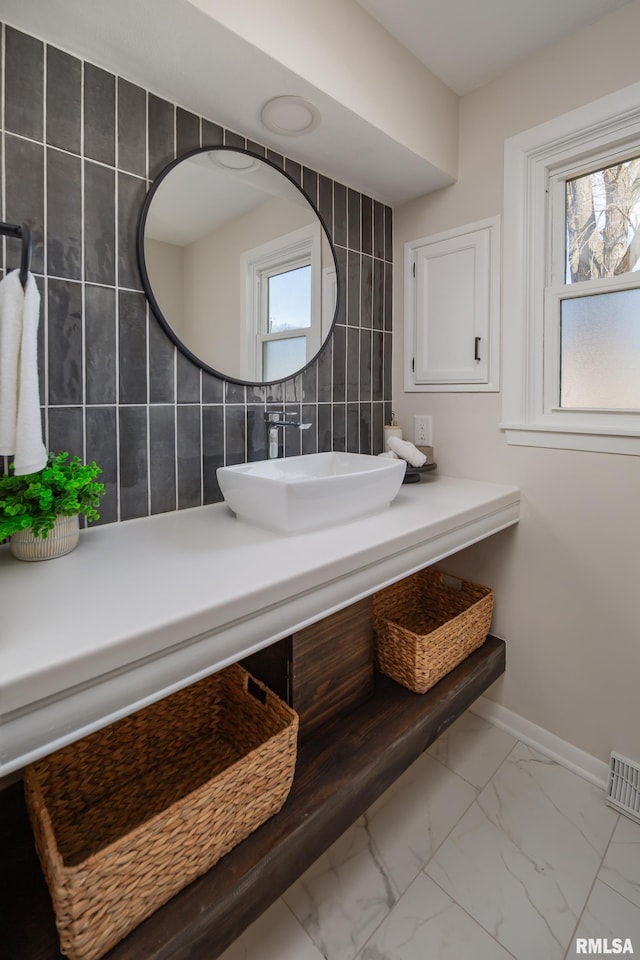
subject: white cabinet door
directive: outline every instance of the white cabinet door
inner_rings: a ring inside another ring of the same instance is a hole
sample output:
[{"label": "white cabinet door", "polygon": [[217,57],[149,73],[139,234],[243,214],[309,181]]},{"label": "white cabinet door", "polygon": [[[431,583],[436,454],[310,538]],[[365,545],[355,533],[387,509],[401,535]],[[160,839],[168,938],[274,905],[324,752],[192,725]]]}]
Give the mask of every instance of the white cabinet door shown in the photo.
[{"label": "white cabinet door", "polygon": [[407,349],[405,372],[405,390],[497,390],[499,355],[499,221],[495,218],[405,245],[405,326]]}]

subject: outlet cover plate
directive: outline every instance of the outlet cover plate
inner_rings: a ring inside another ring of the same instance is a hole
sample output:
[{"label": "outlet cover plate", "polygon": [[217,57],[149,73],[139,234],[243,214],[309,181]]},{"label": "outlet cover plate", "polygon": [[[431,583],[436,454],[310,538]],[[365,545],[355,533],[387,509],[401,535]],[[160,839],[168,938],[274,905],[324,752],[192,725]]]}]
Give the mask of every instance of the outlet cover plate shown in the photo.
[{"label": "outlet cover plate", "polygon": [[414,436],[413,441],[415,445],[426,446],[433,446],[432,437],[432,416],[426,416],[414,415]]}]

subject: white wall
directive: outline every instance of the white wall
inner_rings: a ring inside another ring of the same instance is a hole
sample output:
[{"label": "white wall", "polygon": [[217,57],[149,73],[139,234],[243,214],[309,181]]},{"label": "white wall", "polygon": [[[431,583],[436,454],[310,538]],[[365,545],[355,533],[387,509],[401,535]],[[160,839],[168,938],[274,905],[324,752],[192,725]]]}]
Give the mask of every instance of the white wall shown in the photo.
[{"label": "white wall", "polygon": [[410,432],[414,412],[433,415],[435,454],[441,473],[519,484],[522,492],[522,516],[519,526],[448,560],[447,567],[495,587],[496,601],[493,632],[507,640],[507,671],[488,693],[492,699],[607,763],[611,748],[640,761],[640,464],[636,457],[508,446],[499,427],[502,400],[498,394],[404,394],[402,379],[403,332],[402,261],[404,242],[503,212],[503,146],[505,138],[640,80],[637,40],[640,35],[640,0],[636,0],[460,101],[459,181],[453,185],[395,210],[394,406],[399,420]]}]

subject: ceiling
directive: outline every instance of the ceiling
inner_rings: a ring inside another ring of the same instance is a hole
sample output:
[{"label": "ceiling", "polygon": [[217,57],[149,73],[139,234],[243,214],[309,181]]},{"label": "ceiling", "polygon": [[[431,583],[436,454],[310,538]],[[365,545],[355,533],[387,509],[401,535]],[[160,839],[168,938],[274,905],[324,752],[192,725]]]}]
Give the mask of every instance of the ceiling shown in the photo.
[{"label": "ceiling", "polygon": [[465,95],[504,73],[517,63],[606,14],[625,5],[631,0],[445,0],[356,0],[360,5],[450,88],[459,95]]},{"label": "ceiling", "polygon": [[[0,19],[138,84],[164,98],[247,136],[393,207],[454,182],[456,173],[457,99],[508,70],[515,63],[632,0],[304,0],[282,0],[268,5],[259,0],[58,0],[1,0]],[[259,119],[266,100],[287,93],[309,98],[320,109],[322,124],[306,136],[290,138],[268,132]]]}]

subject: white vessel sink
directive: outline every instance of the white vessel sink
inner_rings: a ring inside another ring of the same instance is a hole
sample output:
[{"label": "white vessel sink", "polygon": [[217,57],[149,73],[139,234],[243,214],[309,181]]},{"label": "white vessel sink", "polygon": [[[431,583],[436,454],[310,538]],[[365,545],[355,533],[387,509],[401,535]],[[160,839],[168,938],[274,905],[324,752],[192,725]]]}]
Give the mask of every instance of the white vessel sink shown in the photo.
[{"label": "white vessel sink", "polygon": [[225,500],[240,519],[273,530],[289,533],[297,533],[339,524],[386,508],[398,493],[407,467],[405,461],[354,453],[326,452],[279,459],[268,460],[217,468],[217,478]]}]

